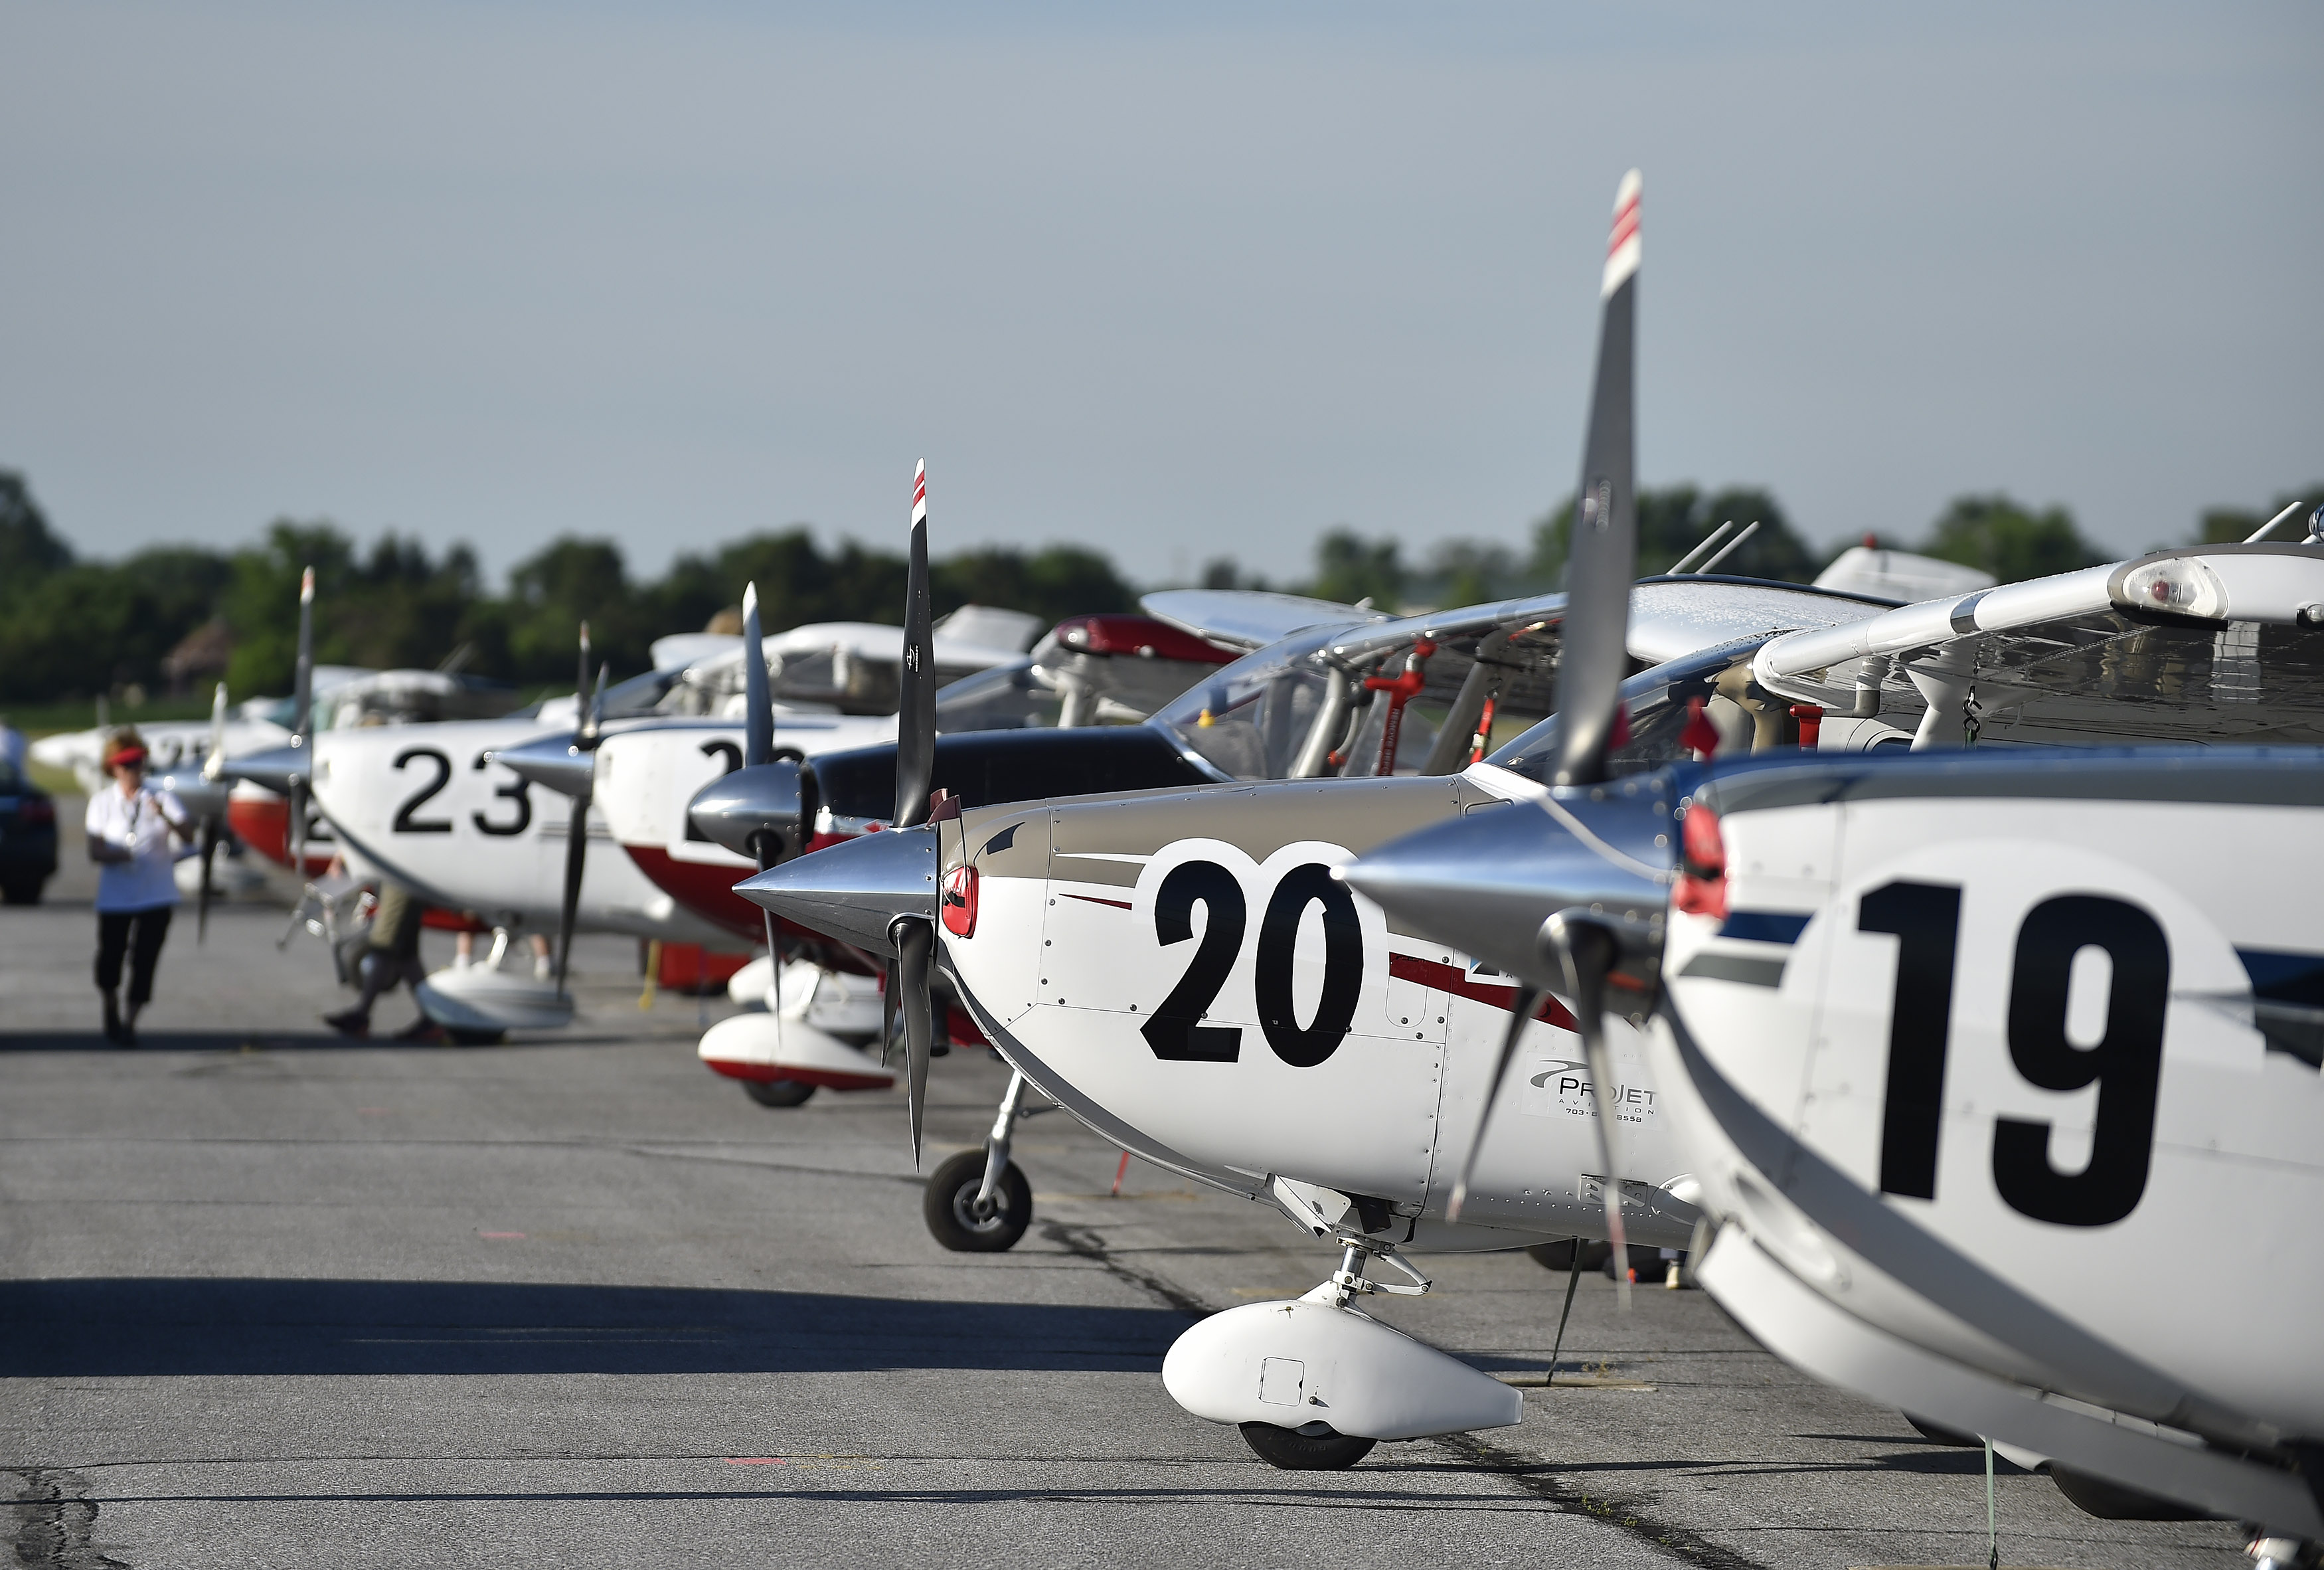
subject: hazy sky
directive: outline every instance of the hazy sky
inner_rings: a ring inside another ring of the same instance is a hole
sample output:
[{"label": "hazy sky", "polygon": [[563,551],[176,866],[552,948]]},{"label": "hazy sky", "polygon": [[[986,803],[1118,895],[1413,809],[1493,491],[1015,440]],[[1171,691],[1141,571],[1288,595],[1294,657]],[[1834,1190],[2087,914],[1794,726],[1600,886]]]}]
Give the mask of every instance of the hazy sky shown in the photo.
[{"label": "hazy sky", "polygon": [[2092,536],[2127,550],[2184,534],[2206,503],[2248,504],[2324,471],[2324,5],[1660,5],[878,6],[29,5],[0,0],[0,466],[24,469],[60,531],[97,555],[159,540],[242,541],[283,513],[472,543],[496,571],[562,531],[615,535],[641,572],[739,532],[789,523],[900,541],[914,458],[928,458],[936,544],[1086,542],[1151,581],[1227,552],[1269,574],[1298,573],[1325,526],[1397,535],[1412,558],[1452,534],[1515,540],[1573,481],[1607,212],[1624,168],[1646,171],[1640,461],[1646,481],[1767,484],[1812,539],[1920,531],[1954,494],[1995,488],[2071,507]]}]

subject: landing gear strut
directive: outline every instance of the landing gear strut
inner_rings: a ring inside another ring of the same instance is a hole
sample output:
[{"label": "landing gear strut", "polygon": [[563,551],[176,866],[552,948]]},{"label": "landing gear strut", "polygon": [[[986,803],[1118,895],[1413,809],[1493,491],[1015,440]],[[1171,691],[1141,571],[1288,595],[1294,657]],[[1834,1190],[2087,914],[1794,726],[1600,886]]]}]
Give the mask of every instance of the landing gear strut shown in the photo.
[{"label": "landing gear strut", "polygon": [[1004,1251],[1021,1239],[1033,1215],[1030,1186],[1009,1155],[1016,1122],[1052,1107],[1023,1107],[1027,1082],[1022,1073],[1013,1073],[983,1150],[964,1150],[943,1161],[930,1178],[923,1204],[924,1219],[933,1238],[952,1251]]}]

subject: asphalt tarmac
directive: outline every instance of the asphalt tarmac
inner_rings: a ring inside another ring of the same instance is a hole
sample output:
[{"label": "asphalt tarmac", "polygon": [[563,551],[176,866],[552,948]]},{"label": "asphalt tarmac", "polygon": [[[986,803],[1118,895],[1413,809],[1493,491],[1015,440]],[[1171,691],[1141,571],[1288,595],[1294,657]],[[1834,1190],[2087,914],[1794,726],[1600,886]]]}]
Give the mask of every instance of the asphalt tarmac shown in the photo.
[{"label": "asphalt tarmac", "polygon": [[[1825,1566],[1987,1563],[1983,1456],[1923,1440],[1895,1413],[1811,1383],[1754,1346],[1702,1292],[1641,1289],[1626,1316],[1601,1277],[1582,1279],[1556,1386],[1529,1389],[1519,1427],[1383,1446],[1349,1473],[1280,1473],[1167,1399],[1157,1372],[1168,1344],[1202,1313],[1310,1288],[1335,1262],[1278,1215],[1133,1163],[1120,1198],[1108,1196],[1118,1154],[1058,1113],[1026,1124],[1016,1149],[1037,1195],[1034,1229],[1007,1255],[947,1254],[923,1230],[900,1094],[821,1094],[792,1111],[762,1110],[694,1058],[701,1005],[665,993],[641,1011],[633,943],[595,937],[576,946],[581,1018],[566,1033],[485,1049],[343,1043],[316,1022],[344,1000],[314,939],[275,950],[283,910],[262,900],[221,909],[198,947],[189,908],[171,935],[140,1050],[112,1049],[96,1031],[87,873],[71,855],[47,907],[0,910],[0,1529],[23,1566],[410,1565],[1573,1564]],[[1374,1311],[1480,1367],[1525,1382],[1546,1371],[1565,1279],[1521,1255],[1429,1259],[1436,1291]],[[2245,1565],[2231,1524],[2107,1523],[2080,1514],[2045,1478],[2001,1465],[1995,1495],[2004,1564],[2117,1567]],[[978,1053],[935,1065],[929,1164],[982,1140],[1006,1072]]]}]

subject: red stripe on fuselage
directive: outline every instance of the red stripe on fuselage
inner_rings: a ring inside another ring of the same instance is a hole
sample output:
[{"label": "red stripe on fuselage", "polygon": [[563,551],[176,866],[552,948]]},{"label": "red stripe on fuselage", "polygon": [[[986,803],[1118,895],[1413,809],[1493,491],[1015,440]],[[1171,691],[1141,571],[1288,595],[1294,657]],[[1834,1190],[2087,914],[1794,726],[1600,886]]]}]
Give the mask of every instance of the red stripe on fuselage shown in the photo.
[{"label": "red stripe on fuselage", "polygon": [[[1520,989],[1517,986],[1483,984],[1471,980],[1467,973],[1452,965],[1399,953],[1390,954],[1390,977],[1408,981],[1513,1012]],[[1567,1030],[1576,1030],[1576,1021],[1567,1009],[1554,996],[1545,996],[1534,1018]]]},{"label": "red stripe on fuselage", "polygon": [[[236,795],[228,798],[227,815],[229,827],[243,842],[279,865],[288,868],[291,864],[288,840],[289,802],[281,796],[254,797]],[[307,875],[316,877],[327,870],[337,848],[325,840],[318,854],[316,840],[309,840],[305,859]]]},{"label": "red stripe on fuselage", "polygon": [[888,1089],[895,1083],[891,1074],[861,1075],[732,1060],[705,1059],[706,1065],[720,1075],[742,1080],[767,1083],[789,1080],[839,1091]]},{"label": "red stripe on fuselage", "polygon": [[688,911],[738,936],[762,943],[765,937],[764,914],[761,909],[733,892],[732,886],[754,873],[747,867],[677,860],[662,846],[624,844],[624,849],[645,876]]}]

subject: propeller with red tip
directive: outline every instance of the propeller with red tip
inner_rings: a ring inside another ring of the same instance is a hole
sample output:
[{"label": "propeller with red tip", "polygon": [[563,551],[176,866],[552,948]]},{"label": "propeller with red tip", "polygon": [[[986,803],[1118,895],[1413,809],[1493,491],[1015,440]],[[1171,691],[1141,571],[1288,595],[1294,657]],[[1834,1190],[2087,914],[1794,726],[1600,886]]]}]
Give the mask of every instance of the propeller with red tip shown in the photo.
[{"label": "propeller with red tip", "polygon": [[587,852],[587,815],[593,800],[595,751],[601,739],[603,697],[610,665],[599,664],[593,690],[591,679],[591,645],[588,622],[578,625],[576,727],[570,736],[552,735],[485,753],[486,761],[505,766],[525,781],[567,795],[571,800],[560,903],[555,976],[559,995],[564,994]]},{"label": "propeller with red tip", "polygon": [[795,924],[850,943],[888,960],[884,1024],[890,1038],[898,1014],[903,1024],[910,1134],[916,1167],[920,1161],[928,1067],[935,1047],[932,984],[940,858],[930,799],[936,742],[932,605],[927,556],[926,465],[916,470],[910,525],[908,587],[901,666],[894,810],[890,828],[781,863],[736,885],[736,892]]},{"label": "propeller with red tip", "polygon": [[[1396,841],[1342,870],[1344,880],[1406,922],[1497,964],[1525,982],[1447,1213],[1457,1221],[1494,1106],[1540,993],[1554,991],[1571,1002],[1591,1081],[1607,1223],[1618,1286],[1628,1302],[1627,1244],[1621,1212],[1621,1170],[1611,1110],[1615,1080],[1604,1027],[1610,987],[1631,982],[1629,917],[1665,897],[1649,864],[1612,864],[1584,845],[1585,865],[1568,873],[1591,891],[1580,900],[1561,897],[1545,921],[1538,884],[1512,877],[1512,869],[1535,867],[1521,856],[1495,864],[1479,841],[1531,836],[1544,825],[1543,814],[1481,814]],[[1604,797],[1611,753],[1628,734],[1619,688],[1628,672],[1628,619],[1637,558],[1635,472],[1635,323],[1639,258],[1639,174],[1633,170],[1619,182],[1601,288],[1601,329],[1591,411],[1572,526],[1557,696],[1561,738],[1550,771],[1551,799]],[[1523,937],[1521,963],[1509,964],[1513,932]]]}]

